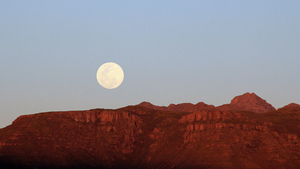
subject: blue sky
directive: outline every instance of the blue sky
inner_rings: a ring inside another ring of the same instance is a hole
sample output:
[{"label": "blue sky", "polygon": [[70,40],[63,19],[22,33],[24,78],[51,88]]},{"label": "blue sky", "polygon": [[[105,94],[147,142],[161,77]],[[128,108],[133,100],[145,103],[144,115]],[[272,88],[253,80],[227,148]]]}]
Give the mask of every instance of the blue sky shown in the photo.
[{"label": "blue sky", "polygon": [[[254,92],[277,108],[293,102],[300,104],[300,80],[299,76],[300,68],[300,1],[296,0],[278,1],[274,0],[216,1],[79,1],[31,1],[0,1],[0,79],[0,127],[7,126],[20,115],[51,111],[82,110],[97,108],[116,108],[137,104],[143,101],[148,101],[154,104],[167,106],[171,103],[180,103],[187,102],[194,103],[203,102],[217,106],[230,102],[233,97],[248,92]],[[125,75],[124,80],[120,87],[112,90],[104,89],[97,83],[96,76],[97,69],[105,62],[115,62],[123,68]]]}]

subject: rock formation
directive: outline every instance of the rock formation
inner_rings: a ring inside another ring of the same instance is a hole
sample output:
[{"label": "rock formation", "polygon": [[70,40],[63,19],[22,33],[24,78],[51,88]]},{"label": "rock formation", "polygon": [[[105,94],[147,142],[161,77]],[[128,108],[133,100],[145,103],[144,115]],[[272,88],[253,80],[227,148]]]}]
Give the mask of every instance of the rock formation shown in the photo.
[{"label": "rock formation", "polygon": [[287,105],[282,108],[293,108],[300,109],[300,105],[295,103],[291,103]]},{"label": "rock formation", "polygon": [[[238,96],[237,96],[232,100],[230,104],[225,104],[218,107],[217,108],[220,110],[240,110],[249,111],[257,113],[262,113],[276,110],[273,106],[258,96],[254,93],[245,93],[245,94]],[[163,106],[156,106],[148,102],[143,102],[138,105],[139,106],[140,106],[155,110],[169,111],[186,112],[192,112],[204,109],[211,109],[216,108],[212,105],[208,105],[202,102],[200,102],[194,105],[190,103],[183,103],[175,105],[176,104],[171,104],[167,107]]]},{"label": "rock formation", "polygon": [[155,110],[169,111],[182,112],[191,112],[204,109],[209,109],[214,108],[216,107],[212,105],[208,105],[202,102],[200,102],[194,105],[195,104],[187,103],[175,104],[171,104],[167,107],[163,106],[156,106],[148,102],[143,102],[138,105],[139,106],[144,107]]},{"label": "rock formation", "polygon": [[[197,104],[187,104],[171,105],[167,107],[160,107],[145,102],[135,106],[129,106],[115,110],[97,109],[82,111],[51,112],[20,116],[10,125],[0,130],[0,168],[109,168],[176,168],[180,169],[193,168],[261,168],[300,168],[300,109],[295,103],[277,110],[272,109],[265,101],[252,94],[246,94],[232,100],[231,104],[220,107],[209,106],[203,103]],[[270,110],[271,112],[259,113],[263,111]],[[248,104],[255,108],[244,106]],[[263,105],[267,106],[262,109]]]},{"label": "rock formation", "polygon": [[226,104],[218,107],[219,109],[224,110],[240,110],[251,111],[257,113],[262,113],[276,110],[272,105],[268,103],[264,100],[258,96],[254,93],[245,93],[245,94],[238,96],[237,96],[232,100],[230,104]]}]

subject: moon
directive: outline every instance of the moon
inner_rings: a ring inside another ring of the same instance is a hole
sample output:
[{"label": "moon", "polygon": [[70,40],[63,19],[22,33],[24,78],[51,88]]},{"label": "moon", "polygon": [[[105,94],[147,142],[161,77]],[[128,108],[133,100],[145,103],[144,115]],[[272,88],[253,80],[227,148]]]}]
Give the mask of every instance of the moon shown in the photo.
[{"label": "moon", "polygon": [[97,72],[97,80],[99,84],[103,87],[107,89],[114,89],[121,85],[121,82],[122,84],[124,78],[124,74],[123,70],[118,64],[111,62],[107,62],[100,66]]}]

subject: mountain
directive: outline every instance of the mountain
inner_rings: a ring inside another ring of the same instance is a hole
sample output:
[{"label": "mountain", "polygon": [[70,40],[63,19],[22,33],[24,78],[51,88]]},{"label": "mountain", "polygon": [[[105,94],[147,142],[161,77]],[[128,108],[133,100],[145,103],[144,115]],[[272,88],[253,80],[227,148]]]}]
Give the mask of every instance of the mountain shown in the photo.
[{"label": "mountain", "polygon": [[138,105],[139,106],[144,107],[155,110],[171,111],[182,112],[191,112],[204,109],[209,109],[214,108],[216,107],[212,105],[208,105],[202,102],[200,102],[194,105],[195,104],[187,103],[175,104],[171,104],[167,107],[163,106],[156,106],[148,102],[143,102]]},{"label": "mountain", "polygon": [[264,100],[258,96],[254,93],[245,93],[245,94],[238,96],[237,96],[234,98],[232,100],[230,104],[226,104],[218,107],[219,109],[224,110],[242,110],[249,111],[257,113],[263,113],[276,110],[272,105],[268,103]]},{"label": "mountain", "polygon": [[[245,93],[245,94],[238,96],[234,97],[231,102],[230,104],[226,104],[216,107],[212,105],[208,105],[202,102],[200,102],[194,105],[190,103],[183,103],[175,105],[176,104],[171,104],[167,107],[163,106],[156,106],[148,102],[143,102],[138,105],[144,107],[155,110],[169,111],[184,112],[192,112],[205,109],[212,109],[214,108],[225,111],[226,110],[241,110],[253,112],[258,113],[263,113],[276,110],[273,106],[258,96],[254,93]],[[294,106],[296,105],[295,103],[291,104],[291,105],[295,104]]]},{"label": "mountain", "polygon": [[300,105],[295,103],[291,103],[287,105],[282,108],[291,108],[294,109],[292,108],[300,109]]},{"label": "mountain", "polygon": [[[229,106],[220,108],[204,104],[182,104],[165,107],[154,106],[150,103],[143,103],[114,110],[108,109],[95,109],[83,111],[48,112],[20,116],[10,125],[0,130],[0,168],[62,168],[66,169],[73,168],[139,168],[143,169],[160,168],[176,168],[180,169],[191,168],[293,168],[300,168],[300,107],[293,105],[263,113],[257,113],[249,111],[258,109],[245,108],[244,104],[255,105],[259,107],[267,104],[254,96],[247,94],[245,98],[233,99]],[[238,110],[239,106],[243,110]]]}]

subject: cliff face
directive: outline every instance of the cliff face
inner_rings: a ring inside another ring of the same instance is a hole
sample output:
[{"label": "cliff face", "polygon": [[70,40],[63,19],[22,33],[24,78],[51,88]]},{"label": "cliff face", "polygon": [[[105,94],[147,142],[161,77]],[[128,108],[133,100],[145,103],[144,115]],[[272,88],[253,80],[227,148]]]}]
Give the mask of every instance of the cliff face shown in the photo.
[{"label": "cliff face", "polygon": [[127,111],[109,110],[97,109],[99,110],[61,112],[52,112],[21,116],[14,121],[12,125],[4,129],[0,130],[0,163],[9,163],[5,165],[38,166],[50,166],[54,168],[61,167],[60,165],[72,167],[73,166],[79,167],[87,165],[90,166],[112,166],[115,161],[121,161],[125,159],[125,155],[133,152],[140,136],[143,132],[142,128],[143,122],[140,117]]},{"label": "cliff face", "polygon": [[237,110],[222,110],[214,107],[198,109],[194,111],[172,111],[151,109],[139,105],[130,106],[115,110],[97,109],[85,111],[52,112],[21,116],[9,126],[0,130],[0,168],[252,168],[300,168],[300,109],[296,106],[287,106],[280,109],[265,113],[259,113]]}]

